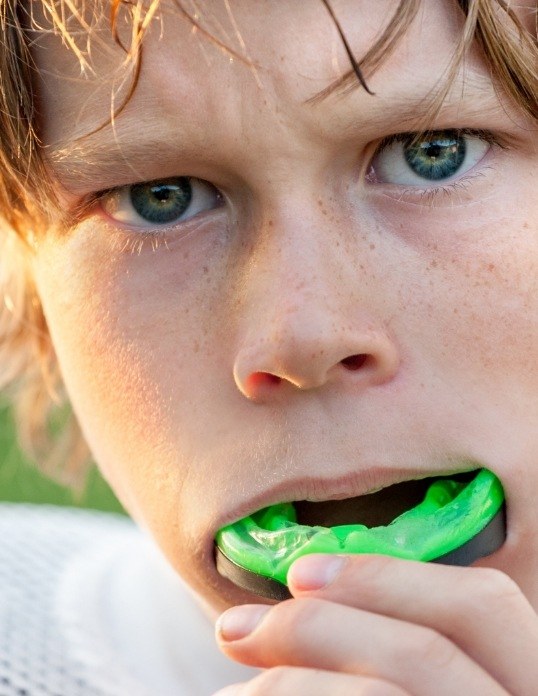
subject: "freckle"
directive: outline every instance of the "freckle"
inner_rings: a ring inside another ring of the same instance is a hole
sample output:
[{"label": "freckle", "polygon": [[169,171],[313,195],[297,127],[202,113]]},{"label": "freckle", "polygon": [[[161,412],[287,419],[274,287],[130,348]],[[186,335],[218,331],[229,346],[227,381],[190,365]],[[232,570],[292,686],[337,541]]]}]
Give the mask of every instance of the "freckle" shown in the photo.
[{"label": "freckle", "polygon": [[432,268],[436,268],[438,264],[437,265],[437,261],[433,260],[431,262],[431,266]]},{"label": "freckle", "polygon": [[207,266],[203,266],[203,272],[204,274],[208,274],[209,270]]},{"label": "freckle", "polygon": [[268,221],[268,225],[269,227],[273,227],[274,223],[272,219],[271,219],[269,220]]},{"label": "freckle", "polygon": [[190,258],[189,257],[189,252],[187,251],[186,250],[183,254],[183,258],[186,259]]},{"label": "freckle", "polygon": [[491,272],[495,270],[495,264],[491,263],[488,266],[488,270]]},{"label": "freckle", "polygon": [[375,244],[371,243],[370,246],[370,250],[374,250],[375,248]]},{"label": "freckle", "polygon": [[454,307],[453,312],[455,315],[459,314],[459,312],[457,308],[455,308]]}]

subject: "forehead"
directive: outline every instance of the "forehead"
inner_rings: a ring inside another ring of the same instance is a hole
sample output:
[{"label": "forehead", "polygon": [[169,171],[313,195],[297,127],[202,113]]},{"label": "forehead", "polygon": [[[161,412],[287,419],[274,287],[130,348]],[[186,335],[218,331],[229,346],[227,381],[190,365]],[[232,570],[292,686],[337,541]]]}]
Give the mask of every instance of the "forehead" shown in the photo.
[{"label": "forehead", "polygon": [[[349,60],[334,24],[321,0],[283,0],[278,2],[253,0],[219,0],[203,3],[190,20],[174,1],[164,0],[155,7],[144,38],[141,69],[136,90],[114,125],[116,142],[151,133],[156,138],[172,136],[182,140],[182,147],[211,149],[222,132],[237,138],[255,126],[273,133],[297,126],[301,136],[326,137],[360,123],[365,132],[377,132],[397,101],[400,107],[394,118],[401,126],[406,112],[410,114],[439,88],[461,31],[462,19],[453,2],[423,2],[408,30],[367,82],[376,94],[375,99],[357,89],[348,108],[332,99],[313,105],[308,101],[350,70]],[[80,17],[72,16],[68,23],[77,28],[69,40],[51,29],[50,15],[38,18],[44,30],[34,35],[34,51],[40,74],[42,137],[58,153],[110,119],[111,112],[124,100],[132,80],[125,51],[113,40],[110,25],[110,5],[93,3],[80,6]],[[332,7],[357,58],[364,56],[382,33],[399,5],[399,0],[334,0]],[[465,81],[456,80],[453,90],[458,102],[467,89],[483,97],[479,111],[496,98],[486,72],[475,55],[465,66]],[[133,21],[124,7],[117,19],[118,36],[124,45],[131,43]],[[86,140],[88,149],[110,135],[112,128],[105,128]]]}]

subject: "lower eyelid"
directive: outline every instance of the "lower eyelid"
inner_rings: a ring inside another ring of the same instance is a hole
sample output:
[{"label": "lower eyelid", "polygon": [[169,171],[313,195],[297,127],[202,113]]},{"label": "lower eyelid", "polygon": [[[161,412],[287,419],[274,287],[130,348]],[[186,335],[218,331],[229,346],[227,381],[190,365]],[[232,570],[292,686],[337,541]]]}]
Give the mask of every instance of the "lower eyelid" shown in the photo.
[{"label": "lower eyelid", "polygon": [[[403,205],[407,204],[423,208],[424,206],[441,207],[444,202],[452,208],[479,201],[483,195],[477,196],[477,187],[488,173],[482,172],[470,173],[453,182],[441,186],[422,189],[415,187],[405,187],[393,185],[379,185],[372,188],[372,192],[375,192],[382,197]],[[494,170],[493,166],[486,169]]]}]

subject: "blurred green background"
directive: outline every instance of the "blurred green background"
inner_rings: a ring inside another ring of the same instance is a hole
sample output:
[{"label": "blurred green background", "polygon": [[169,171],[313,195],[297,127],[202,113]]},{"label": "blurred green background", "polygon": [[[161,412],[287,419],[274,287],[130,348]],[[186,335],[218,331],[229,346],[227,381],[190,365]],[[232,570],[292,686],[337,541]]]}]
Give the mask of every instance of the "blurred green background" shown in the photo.
[{"label": "blurred green background", "polygon": [[95,469],[91,472],[86,489],[82,495],[76,496],[67,489],[49,480],[28,463],[17,446],[14,434],[14,425],[9,408],[0,406],[0,501],[12,501],[38,503],[48,503],[93,508],[106,511],[123,512],[121,506],[106,483]]}]

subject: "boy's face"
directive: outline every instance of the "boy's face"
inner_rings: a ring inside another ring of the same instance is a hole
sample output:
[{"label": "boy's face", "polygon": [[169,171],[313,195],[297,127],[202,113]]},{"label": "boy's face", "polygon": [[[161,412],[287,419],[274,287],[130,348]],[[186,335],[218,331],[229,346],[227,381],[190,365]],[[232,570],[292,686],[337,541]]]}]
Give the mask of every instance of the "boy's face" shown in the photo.
[{"label": "boy's face", "polygon": [[[148,529],[185,580],[216,609],[249,597],[218,576],[213,562],[213,538],[219,527],[275,502],[353,497],[405,480],[483,467],[493,470],[504,483],[508,508],[508,538],[503,548],[484,563],[509,572],[538,607],[538,507],[533,496],[538,487],[538,217],[535,130],[508,104],[501,104],[477,55],[465,62],[433,129],[470,129],[470,133],[439,135],[426,154],[450,136],[465,155],[460,164],[449,153],[445,178],[411,172],[422,155],[394,142],[377,148],[385,136],[416,131],[452,54],[461,24],[450,3],[425,3],[409,31],[368,82],[375,97],[360,89],[307,102],[349,69],[343,46],[322,2],[236,0],[211,3],[200,24],[252,63],[250,67],[195,30],[167,0],[146,36],[139,85],[114,125],[96,130],[110,115],[110,91],[124,55],[111,41],[105,19],[92,37],[92,72],[81,77],[77,58],[55,37],[42,35],[36,48],[44,143],[63,188],[64,204],[75,209],[95,192],[161,179],[161,188],[124,189],[91,205],[64,238],[51,235],[40,244],[35,262],[36,280],[65,382],[85,435],[100,466],[127,509]],[[337,0],[332,4],[356,56],[364,56],[398,3]],[[153,224],[163,205],[166,213],[185,210],[165,225]]]}]

